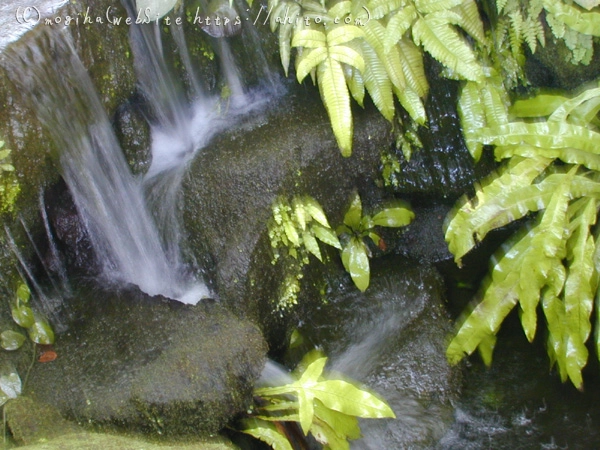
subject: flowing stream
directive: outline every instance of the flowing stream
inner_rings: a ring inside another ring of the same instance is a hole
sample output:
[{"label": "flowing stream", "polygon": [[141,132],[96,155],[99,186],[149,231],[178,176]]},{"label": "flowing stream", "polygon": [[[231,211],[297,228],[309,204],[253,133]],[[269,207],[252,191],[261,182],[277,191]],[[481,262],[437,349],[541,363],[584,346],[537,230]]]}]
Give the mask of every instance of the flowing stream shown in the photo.
[{"label": "flowing stream", "polygon": [[[155,120],[151,125],[152,145],[152,164],[144,178],[136,178],[131,173],[107,115],[89,76],[76,52],[68,28],[57,33],[42,29],[36,39],[31,39],[25,51],[11,55],[12,77],[21,90],[30,95],[40,121],[50,132],[60,153],[60,168],[90,237],[95,254],[102,268],[103,279],[108,283],[132,283],[150,295],[161,295],[192,304],[212,294],[204,282],[192,277],[181,256],[177,201],[180,183],[187,163],[198,150],[205,146],[214,135],[234,123],[238,117],[261,104],[266,95],[245,94],[230,53],[225,44],[220,45],[222,64],[232,95],[227,100],[227,110],[221,109],[221,97],[196,94],[195,102],[188,104],[162,55],[160,27],[152,24],[131,28],[131,40],[140,88],[151,107]],[[180,50],[190,60],[183,41]],[[60,114],[55,113],[57,105],[64,105]]]}]

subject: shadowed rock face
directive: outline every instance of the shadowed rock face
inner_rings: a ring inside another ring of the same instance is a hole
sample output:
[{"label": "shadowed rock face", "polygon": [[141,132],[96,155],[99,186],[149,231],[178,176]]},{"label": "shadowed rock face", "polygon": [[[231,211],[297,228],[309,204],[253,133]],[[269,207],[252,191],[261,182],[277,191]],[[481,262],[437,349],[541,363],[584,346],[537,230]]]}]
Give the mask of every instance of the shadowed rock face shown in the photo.
[{"label": "shadowed rock face", "polygon": [[215,302],[208,300],[193,307],[159,297],[148,297],[134,290],[109,294],[89,289],[78,294],[90,304],[85,314],[68,333],[58,337],[55,347],[58,358],[50,363],[35,363],[27,387],[30,395],[57,408],[64,416],[80,422],[104,425],[121,425],[163,434],[213,433],[219,430],[236,414],[246,409],[251,400],[252,386],[264,366],[266,347],[258,330],[249,323],[234,317]]}]

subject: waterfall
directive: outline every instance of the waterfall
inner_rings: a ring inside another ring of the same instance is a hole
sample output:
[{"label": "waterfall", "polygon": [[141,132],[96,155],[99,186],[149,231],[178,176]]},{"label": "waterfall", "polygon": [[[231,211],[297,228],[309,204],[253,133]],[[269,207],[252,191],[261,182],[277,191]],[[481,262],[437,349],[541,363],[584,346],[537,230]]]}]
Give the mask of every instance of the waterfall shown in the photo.
[{"label": "waterfall", "polygon": [[10,56],[14,82],[32,97],[39,120],[50,133],[60,153],[60,166],[62,174],[70,190],[80,215],[88,231],[96,255],[103,269],[103,275],[106,282],[133,283],[150,295],[162,295],[188,303],[194,303],[211,294],[206,285],[187,278],[178,252],[167,251],[146,202],[142,182],[132,176],[103,106],[85,68],[74,50],[68,30],[52,35],[44,30],[35,42],[30,43],[26,50]]},{"label": "waterfall", "polygon": [[[29,40],[27,46],[7,55],[11,78],[21,91],[28,95],[40,121],[50,134],[58,150],[61,173],[68,186],[101,268],[103,280],[108,283],[132,283],[150,295],[161,295],[188,303],[194,303],[212,294],[204,283],[193,279],[182,260],[180,248],[179,201],[180,185],[188,163],[197,151],[207,145],[212,137],[238,121],[241,116],[263,105],[270,97],[263,92],[246,92],[225,39],[216,42],[216,49],[229,96],[201,93],[201,82],[195,77],[186,42],[180,29],[172,31],[178,52],[191,80],[193,102],[188,101],[183,87],[173,74],[164,57],[161,26],[155,23],[130,26],[130,40],[139,88],[151,111],[151,166],[143,178],[134,177],[131,173],[110,122],[88,73],[77,54],[69,29],[40,29],[36,38]],[[129,13],[133,15],[132,0],[122,0]]]}]

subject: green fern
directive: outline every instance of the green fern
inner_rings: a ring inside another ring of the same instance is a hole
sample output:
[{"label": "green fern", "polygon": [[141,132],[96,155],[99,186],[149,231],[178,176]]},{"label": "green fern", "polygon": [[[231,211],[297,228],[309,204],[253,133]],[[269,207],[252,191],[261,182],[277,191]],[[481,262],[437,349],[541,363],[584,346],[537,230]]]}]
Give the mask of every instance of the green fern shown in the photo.
[{"label": "green fern", "polygon": [[302,82],[308,75],[317,83],[339,147],[344,157],[351,154],[353,129],[350,102],[351,96],[362,106],[365,93],[369,94],[377,108],[388,121],[392,122],[395,114],[394,96],[417,124],[425,124],[426,116],[423,100],[426,96],[429,88],[423,65],[423,51],[428,52],[443,64],[454,77],[480,82],[483,78],[483,71],[471,46],[460,29],[483,45],[485,38],[482,23],[475,0],[351,0],[317,2],[309,0],[269,0],[271,30],[279,32],[280,58],[287,76],[292,49],[296,49],[296,72],[298,81]]},{"label": "green fern", "polygon": [[562,0],[496,0],[496,6],[499,16],[495,28],[494,38],[497,52],[501,51],[508,35],[512,53],[516,59],[523,61],[522,47],[526,43],[532,53],[536,51],[538,44],[544,46],[546,41],[542,19],[542,12],[554,37],[563,41],[571,52],[570,61],[574,64],[589,64],[593,55],[593,42],[592,38],[600,36],[600,14],[597,1],[580,1],[578,6]]},{"label": "green fern", "polygon": [[[600,302],[598,287],[600,246],[594,233],[600,198],[600,134],[597,127],[600,108],[600,88],[592,88],[573,98],[544,95],[516,102],[509,111],[499,82],[489,83],[484,87],[470,82],[464,87],[460,102],[460,112],[468,146],[475,157],[479,156],[484,145],[492,145],[497,159],[509,158],[509,162],[477,188],[475,198],[463,201],[449,216],[445,225],[446,239],[457,262],[492,230],[529,215],[536,215],[536,220],[507,241],[491,261],[490,273],[480,289],[475,306],[462,322],[447,350],[448,359],[454,364],[478,348],[486,364],[490,363],[496,335],[503,320],[518,303],[522,326],[528,341],[535,338],[539,305],[545,316],[548,330],[548,353],[552,363],[556,365],[563,382],[568,378],[580,390],[583,383],[581,372],[589,359],[586,344],[592,330],[591,317],[594,301]],[[600,328],[600,317],[595,325]],[[600,340],[597,345],[600,356]]]}]

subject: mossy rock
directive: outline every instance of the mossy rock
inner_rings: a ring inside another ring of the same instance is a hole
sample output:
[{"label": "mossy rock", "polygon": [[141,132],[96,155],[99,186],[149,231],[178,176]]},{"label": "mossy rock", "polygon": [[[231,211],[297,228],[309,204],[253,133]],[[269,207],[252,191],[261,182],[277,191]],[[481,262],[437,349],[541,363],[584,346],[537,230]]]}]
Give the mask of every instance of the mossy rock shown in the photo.
[{"label": "mossy rock", "polygon": [[217,432],[235,415],[246,410],[252,399],[253,382],[261,373],[265,360],[266,348],[263,338],[255,326],[234,316],[213,300],[204,300],[194,307],[160,297],[149,297],[134,289],[113,293],[83,287],[77,294],[79,305],[70,305],[73,311],[87,311],[71,325],[68,332],[57,337],[54,348],[58,356],[53,362],[33,364],[26,390],[34,399],[54,406],[65,417],[86,423],[119,427],[164,435],[191,434],[201,436]]}]

